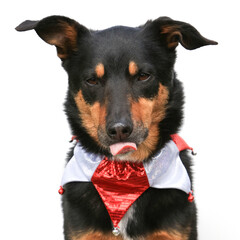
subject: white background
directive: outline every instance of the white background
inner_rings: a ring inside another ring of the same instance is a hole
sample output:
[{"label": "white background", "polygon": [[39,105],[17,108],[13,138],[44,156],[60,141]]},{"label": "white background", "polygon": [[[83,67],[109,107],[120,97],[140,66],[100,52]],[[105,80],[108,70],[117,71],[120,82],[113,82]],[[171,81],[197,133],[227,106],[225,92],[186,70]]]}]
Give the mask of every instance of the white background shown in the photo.
[{"label": "white background", "polygon": [[61,66],[54,47],[46,44],[33,31],[18,33],[13,29],[25,19],[38,20],[53,14],[58,14],[68,16],[93,29],[102,29],[115,25],[137,26],[160,16],[168,16],[174,19],[189,22],[199,30],[205,37],[218,41],[220,45],[205,47],[191,52],[179,46],[176,67],[179,79],[184,82],[186,99],[185,112],[185,121],[180,135],[199,153],[194,159],[195,185],[195,196],[199,211],[199,240],[240,240],[239,221],[240,208],[239,189],[240,176],[239,169],[239,124],[240,120],[239,109],[240,98],[239,87],[239,56],[239,36],[239,4],[237,0],[220,1],[214,0],[189,1],[185,0],[168,1],[146,0],[97,1],[49,0],[45,1],[9,0],[1,3],[0,14],[0,135],[0,238],[6,240],[14,239],[35,240],[62,240],[62,216],[60,198],[57,192],[64,166],[66,153],[71,145],[68,141],[71,135],[62,109],[67,86],[67,76]]}]

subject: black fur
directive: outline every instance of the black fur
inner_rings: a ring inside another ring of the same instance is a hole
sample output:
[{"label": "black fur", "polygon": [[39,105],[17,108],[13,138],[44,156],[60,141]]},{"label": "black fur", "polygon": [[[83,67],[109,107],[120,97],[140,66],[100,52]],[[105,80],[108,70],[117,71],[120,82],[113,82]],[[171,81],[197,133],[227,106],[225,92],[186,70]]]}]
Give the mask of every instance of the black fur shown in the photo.
[{"label": "black fur", "polygon": [[[198,31],[189,24],[173,20],[166,17],[160,18],[154,21],[148,21],[145,25],[135,28],[118,26],[101,31],[92,31],[68,18],[57,16],[53,16],[39,21],[27,21],[15,28],[19,31],[34,29],[43,40],[57,47],[58,56],[62,59],[62,64],[69,77],[69,87],[65,103],[65,110],[72,132],[87,151],[112,157],[107,146],[121,140],[108,137],[105,132],[101,139],[102,147],[90,136],[88,131],[83,125],[83,120],[79,115],[79,110],[73,97],[81,90],[85,101],[91,106],[96,102],[104,105],[104,99],[108,99],[106,122],[106,128],[117,121],[119,115],[122,122],[132,128],[127,140],[138,143],[140,137],[144,138],[148,133],[148,129],[142,129],[141,133],[132,126],[128,103],[124,97],[129,95],[136,101],[140,98],[152,99],[158,95],[159,83],[169,90],[169,95],[165,117],[158,125],[159,137],[157,145],[144,161],[151,161],[152,156],[162,148],[170,139],[170,135],[178,132],[182,123],[184,98],[183,88],[174,71],[176,55],[175,49],[179,42],[186,48],[191,50],[206,45],[213,45],[218,44],[201,36]],[[161,230],[183,232],[189,228],[188,240],[197,240],[196,213],[195,203],[186,202],[186,193],[179,190],[169,189],[162,190],[150,188],[134,202],[135,210],[133,219],[129,220],[126,231],[132,240]],[[63,197],[64,227],[65,239],[69,240],[72,233],[82,233],[90,231],[99,231],[107,234],[112,231],[112,223],[105,207],[98,193],[92,183],[81,183],[68,183],[65,187],[65,193]],[[138,81],[139,76],[130,76],[126,67],[131,59],[136,62],[140,72],[146,73],[151,77],[146,81]],[[180,155],[192,181],[191,160],[186,151],[182,151]],[[101,81],[96,76],[93,67],[102,62],[106,71]],[[97,85],[89,85],[89,80],[97,81]],[[73,153],[71,149],[68,160],[70,159]]]}]

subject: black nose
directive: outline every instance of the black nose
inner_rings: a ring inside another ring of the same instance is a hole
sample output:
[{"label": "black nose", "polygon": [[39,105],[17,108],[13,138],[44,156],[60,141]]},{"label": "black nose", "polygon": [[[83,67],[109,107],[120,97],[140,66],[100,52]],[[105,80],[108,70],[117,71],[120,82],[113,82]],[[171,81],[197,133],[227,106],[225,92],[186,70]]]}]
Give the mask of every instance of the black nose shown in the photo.
[{"label": "black nose", "polygon": [[129,137],[132,132],[133,128],[130,124],[128,125],[129,124],[117,123],[113,123],[115,124],[110,124],[107,129],[107,133],[109,137],[115,140],[120,141],[125,140]]}]

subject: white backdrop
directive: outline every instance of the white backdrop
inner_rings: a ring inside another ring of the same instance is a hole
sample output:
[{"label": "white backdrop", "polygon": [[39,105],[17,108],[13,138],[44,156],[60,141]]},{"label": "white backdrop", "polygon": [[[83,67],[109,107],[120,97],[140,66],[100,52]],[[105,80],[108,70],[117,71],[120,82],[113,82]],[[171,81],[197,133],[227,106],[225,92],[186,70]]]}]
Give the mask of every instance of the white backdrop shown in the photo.
[{"label": "white backdrop", "polygon": [[101,29],[115,25],[137,26],[160,16],[168,16],[174,19],[189,22],[199,30],[205,37],[218,41],[219,46],[209,46],[193,51],[188,51],[179,46],[176,67],[179,79],[184,82],[186,99],[184,125],[180,134],[199,154],[194,158],[195,166],[195,194],[199,212],[199,240],[233,240],[240,239],[239,225],[240,205],[239,183],[240,179],[239,168],[239,124],[240,120],[239,109],[240,98],[239,87],[239,23],[240,21],[238,0],[219,1],[215,0],[209,1],[176,0],[168,1],[147,0],[98,1],[48,0],[37,1],[25,0],[9,0],[1,3],[0,16],[0,72],[0,174],[0,235],[3,240],[18,239],[33,240],[52,239],[62,240],[62,216],[60,198],[57,192],[63,171],[66,153],[71,145],[68,141],[71,135],[62,109],[67,86],[67,75],[61,67],[54,47],[46,44],[33,31],[18,33],[14,29],[18,24],[27,19],[38,20],[53,14],[64,15],[75,19],[85,26],[94,29]]}]

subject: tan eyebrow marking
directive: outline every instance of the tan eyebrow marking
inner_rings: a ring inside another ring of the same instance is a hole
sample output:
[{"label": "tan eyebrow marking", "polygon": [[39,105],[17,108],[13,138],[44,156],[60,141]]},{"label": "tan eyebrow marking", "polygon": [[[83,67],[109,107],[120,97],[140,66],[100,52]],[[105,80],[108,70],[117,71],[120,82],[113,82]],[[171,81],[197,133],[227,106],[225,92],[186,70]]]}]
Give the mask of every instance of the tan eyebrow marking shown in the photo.
[{"label": "tan eyebrow marking", "polygon": [[138,67],[136,63],[134,61],[130,61],[129,66],[129,72],[131,76],[132,76],[136,75],[138,71]]},{"label": "tan eyebrow marking", "polygon": [[101,63],[97,64],[97,65],[95,69],[95,72],[98,78],[102,78],[103,77],[105,72],[104,65]]}]

